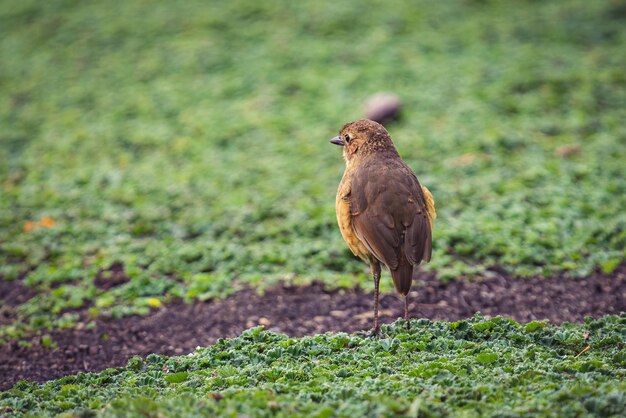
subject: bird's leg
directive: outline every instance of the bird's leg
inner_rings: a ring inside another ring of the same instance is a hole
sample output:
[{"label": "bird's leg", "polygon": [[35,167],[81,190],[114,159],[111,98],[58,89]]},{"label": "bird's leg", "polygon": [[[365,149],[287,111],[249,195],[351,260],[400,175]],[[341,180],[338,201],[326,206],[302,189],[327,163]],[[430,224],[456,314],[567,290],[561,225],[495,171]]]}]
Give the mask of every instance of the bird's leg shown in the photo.
[{"label": "bird's leg", "polygon": [[406,327],[407,331],[410,331],[410,326],[408,308],[408,294],[404,295],[404,318],[406,323]]},{"label": "bird's leg", "polygon": [[372,272],[374,278],[375,290],[374,315],[374,327],[370,333],[370,337],[381,337],[378,314],[379,296],[379,287],[381,271],[380,263],[376,261],[370,263]]}]

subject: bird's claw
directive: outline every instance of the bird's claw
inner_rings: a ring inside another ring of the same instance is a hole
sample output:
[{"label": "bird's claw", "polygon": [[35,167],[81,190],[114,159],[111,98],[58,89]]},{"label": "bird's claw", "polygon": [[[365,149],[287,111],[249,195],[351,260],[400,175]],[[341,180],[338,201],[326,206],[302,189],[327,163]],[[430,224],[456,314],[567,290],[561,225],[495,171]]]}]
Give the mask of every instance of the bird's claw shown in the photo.
[{"label": "bird's claw", "polygon": [[381,332],[380,327],[375,327],[368,333],[368,337],[371,338],[382,338],[384,337],[382,333]]}]

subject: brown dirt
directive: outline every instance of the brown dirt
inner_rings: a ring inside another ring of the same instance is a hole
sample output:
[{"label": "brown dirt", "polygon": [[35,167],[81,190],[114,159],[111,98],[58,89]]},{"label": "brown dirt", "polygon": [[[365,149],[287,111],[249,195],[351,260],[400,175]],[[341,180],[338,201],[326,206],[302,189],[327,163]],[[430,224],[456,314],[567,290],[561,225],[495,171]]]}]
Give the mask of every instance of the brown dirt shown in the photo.
[{"label": "brown dirt", "polygon": [[[328,291],[320,284],[299,287],[279,286],[268,290],[260,297],[251,289],[245,289],[223,300],[189,305],[176,301],[144,317],[135,316],[119,319],[99,318],[94,329],[81,328],[50,333],[58,349],[41,348],[38,336],[33,336],[31,348],[24,348],[12,343],[0,347],[0,390],[9,388],[20,379],[42,381],[81,371],[97,371],[110,367],[124,366],[131,356],[153,353],[178,355],[190,352],[197,346],[207,346],[222,337],[235,337],[245,329],[260,324],[271,330],[297,336],[333,331],[353,332],[371,327],[373,295],[359,290],[340,290]],[[466,318],[478,311],[487,316],[503,315],[524,322],[543,318],[555,323],[581,321],[586,315],[595,317],[626,311],[626,265],[609,276],[596,273],[583,281],[556,277],[551,279],[514,279],[495,273],[492,278],[474,282],[458,281],[443,284],[430,276],[416,286],[410,296],[410,310],[413,317],[453,320]],[[24,300],[31,296],[28,288],[0,280],[0,297],[9,312],[14,305],[6,302]],[[388,294],[381,297],[381,320],[386,324],[403,315],[403,303],[396,295]],[[87,311],[80,314],[86,321]]]}]

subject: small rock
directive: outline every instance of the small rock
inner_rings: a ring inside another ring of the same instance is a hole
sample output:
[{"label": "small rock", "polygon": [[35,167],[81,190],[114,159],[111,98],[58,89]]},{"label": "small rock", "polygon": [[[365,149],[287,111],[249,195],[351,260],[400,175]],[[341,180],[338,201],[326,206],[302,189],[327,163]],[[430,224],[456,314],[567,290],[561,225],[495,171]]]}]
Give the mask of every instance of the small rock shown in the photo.
[{"label": "small rock", "polygon": [[337,310],[333,310],[329,312],[331,316],[337,318],[345,318],[348,316],[348,312],[347,311]]},{"label": "small rock", "polygon": [[398,118],[402,107],[400,99],[396,94],[385,92],[381,92],[371,96],[365,101],[364,108],[364,114],[366,118],[381,123],[389,122]]},{"label": "small rock", "polygon": [[[369,310],[367,311],[362,313],[354,316],[355,319],[373,319],[374,317],[374,312]],[[393,314],[393,310],[389,309],[383,309],[379,310],[379,317],[386,316],[392,316]]]},{"label": "small rock", "polygon": [[270,325],[270,320],[264,317],[260,317],[262,318],[259,318],[258,323],[260,325],[266,326],[266,327]]},{"label": "small rock", "polygon": [[317,324],[322,323],[326,320],[326,316],[318,315],[313,317],[313,324]]}]

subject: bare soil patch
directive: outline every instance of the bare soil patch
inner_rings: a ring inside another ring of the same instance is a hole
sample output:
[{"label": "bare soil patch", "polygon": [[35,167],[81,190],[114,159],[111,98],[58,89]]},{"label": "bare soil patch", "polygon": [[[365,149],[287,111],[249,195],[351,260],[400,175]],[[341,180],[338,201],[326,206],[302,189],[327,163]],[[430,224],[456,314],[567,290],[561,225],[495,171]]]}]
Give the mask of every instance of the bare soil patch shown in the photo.
[{"label": "bare soil patch", "polygon": [[[100,318],[93,329],[80,328],[54,332],[50,334],[58,349],[42,348],[37,335],[32,337],[32,347],[24,348],[15,343],[0,347],[0,390],[9,388],[17,381],[23,379],[41,381],[79,372],[97,371],[110,367],[124,366],[131,356],[152,354],[179,355],[192,351],[198,346],[210,345],[220,338],[237,336],[245,329],[258,325],[292,336],[300,336],[332,331],[353,332],[370,328],[373,316],[373,295],[356,289],[327,291],[320,283],[307,286],[276,286],[259,297],[253,289],[245,289],[223,300],[185,304],[180,301],[173,302],[143,317],[135,316],[120,319]],[[502,315],[523,322],[546,319],[554,323],[581,322],[586,315],[595,317],[626,311],[626,266],[622,266],[611,275],[595,274],[585,279],[575,280],[557,277],[549,279],[515,279],[501,275],[479,281],[454,281],[444,284],[432,276],[426,277],[414,287],[410,297],[410,311],[414,318],[457,320],[466,318],[478,311],[487,316]],[[29,289],[17,283],[9,284],[0,280],[0,296],[10,318],[13,301],[25,300],[32,295]],[[381,320],[387,324],[402,316],[404,304],[395,294],[388,294],[381,297]],[[85,310],[81,315],[86,320],[88,314]]]}]

